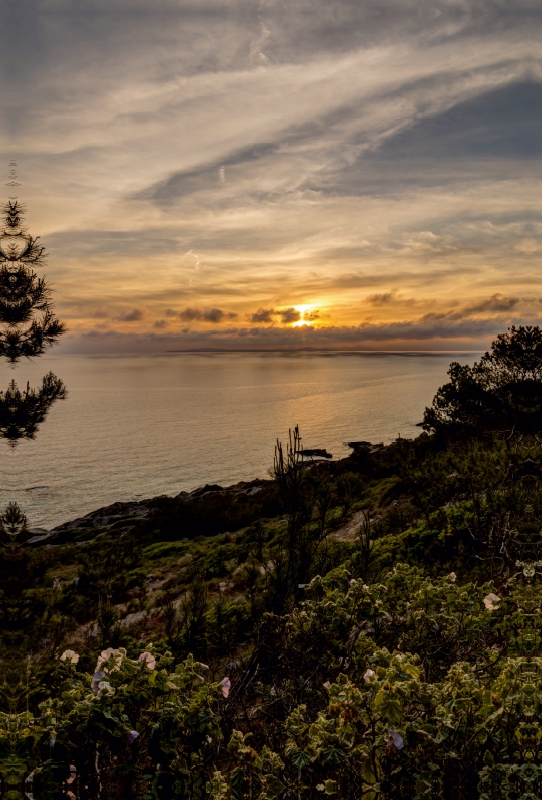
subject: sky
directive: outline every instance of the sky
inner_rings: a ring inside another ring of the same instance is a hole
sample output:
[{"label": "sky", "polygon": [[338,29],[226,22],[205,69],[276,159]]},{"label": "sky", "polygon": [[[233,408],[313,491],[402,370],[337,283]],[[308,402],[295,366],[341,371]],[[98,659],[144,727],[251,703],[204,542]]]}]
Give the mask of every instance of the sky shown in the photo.
[{"label": "sky", "polygon": [[66,352],[152,352],[199,349],[480,350],[509,325],[541,322],[542,7],[537,0],[169,0],[9,0],[0,6],[2,32],[0,143],[7,181],[9,159],[18,161],[18,197],[26,204],[29,231],[41,237],[49,255],[46,273],[55,288],[56,310],[70,328],[61,348]]}]

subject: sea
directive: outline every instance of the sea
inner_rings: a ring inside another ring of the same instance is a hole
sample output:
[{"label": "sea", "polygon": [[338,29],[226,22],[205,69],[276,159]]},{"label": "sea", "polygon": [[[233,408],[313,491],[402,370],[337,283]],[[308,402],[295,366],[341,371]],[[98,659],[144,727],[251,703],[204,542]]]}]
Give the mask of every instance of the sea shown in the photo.
[{"label": "sea", "polygon": [[13,378],[21,388],[40,386],[43,375],[51,370],[67,384],[68,397],[55,403],[33,440],[20,440],[15,449],[1,441],[0,506],[17,501],[27,515],[30,526],[48,529],[117,501],[139,500],[159,495],[174,495],[210,483],[226,486],[241,480],[268,477],[277,440],[286,441],[289,429],[299,425],[304,448],[325,448],[337,460],[351,453],[347,441],[390,442],[398,437],[413,438],[421,433],[418,424],[439,386],[446,382],[449,362],[472,363],[479,354],[365,353],[266,353],[172,353],[134,356],[46,355],[37,361],[20,363],[15,369],[2,368],[0,388],[5,389]]}]

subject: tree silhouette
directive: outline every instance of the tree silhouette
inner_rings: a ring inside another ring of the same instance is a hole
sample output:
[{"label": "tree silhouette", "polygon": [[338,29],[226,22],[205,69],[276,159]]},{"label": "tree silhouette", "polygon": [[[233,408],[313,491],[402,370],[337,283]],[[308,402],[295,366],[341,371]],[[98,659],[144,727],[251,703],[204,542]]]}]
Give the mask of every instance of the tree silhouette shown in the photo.
[{"label": "tree silhouette", "polygon": [[501,334],[492,344],[490,352],[486,352],[472,367],[455,362],[450,365],[449,374],[451,381],[439,389],[430,408],[426,408],[421,426],[427,431],[452,439],[458,436],[477,436],[485,433],[512,432],[524,434],[535,434],[542,429],[542,329],[534,326],[512,326],[507,333]]},{"label": "tree silhouette", "polygon": [[0,355],[6,357],[11,364],[15,364],[23,357],[32,357],[40,355],[53,345],[66,328],[54,315],[50,299],[50,290],[44,278],[39,278],[32,269],[45,264],[45,252],[38,240],[27,233],[27,227],[23,224],[24,208],[18,201],[9,201],[3,206],[4,225],[0,233]]},{"label": "tree silhouette", "polygon": [[31,389],[28,383],[26,390],[21,391],[13,379],[5,393],[0,391],[0,435],[8,440],[11,447],[15,447],[19,438],[34,439],[39,424],[43,422],[50,408],[57,399],[64,399],[67,393],[63,381],[50,372],[43,379],[41,389]]}]

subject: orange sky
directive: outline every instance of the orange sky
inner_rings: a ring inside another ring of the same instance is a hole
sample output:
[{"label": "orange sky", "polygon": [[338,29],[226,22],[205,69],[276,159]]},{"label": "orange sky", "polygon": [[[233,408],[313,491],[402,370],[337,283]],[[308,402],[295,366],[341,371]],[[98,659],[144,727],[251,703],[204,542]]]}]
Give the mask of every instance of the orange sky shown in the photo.
[{"label": "orange sky", "polygon": [[48,0],[30,14],[23,4],[9,23],[21,49],[4,70],[3,148],[5,159],[16,158],[31,232],[41,235],[49,253],[48,275],[55,285],[57,309],[70,327],[62,348],[73,351],[137,351],[202,348],[478,349],[512,322],[539,322],[541,308],[540,261],[542,242],[540,174],[542,102],[540,57],[540,12],[524,1],[503,15],[497,2],[377,2],[337,1],[331,14],[328,0],[274,0],[257,4],[219,0],[108,4],[94,0],[76,7],[66,0]]}]

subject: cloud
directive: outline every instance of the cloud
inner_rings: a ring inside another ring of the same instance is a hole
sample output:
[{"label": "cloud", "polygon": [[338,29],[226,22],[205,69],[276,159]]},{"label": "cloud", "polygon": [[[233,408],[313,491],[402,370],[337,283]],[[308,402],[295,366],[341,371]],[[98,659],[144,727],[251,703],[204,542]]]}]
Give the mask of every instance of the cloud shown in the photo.
[{"label": "cloud", "polygon": [[143,319],[145,315],[143,309],[135,308],[130,311],[123,312],[119,316],[115,317],[115,321],[128,322],[134,322],[139,321]]},{"label": "cloud", "polygon": [[[495,336],[517,320],[496,315],[489,318],[480,318],[465,316],[459,312],[428,313],[416,319],[384,323],[365,322],[351,326],[322,326],[276,327],[262,326],[206,329],[132,335],[110,330],[106,331],[93,330],[77,341],[65,344],[64,351],[83,349],[91,351],[124,352],[144,351],[149,352],[162,352],[166,350],[328,350],[332,351],[367,350],[449,350],[453,348],[484,350]],[[540,317],[532,316],[529,321],[536,324],[542,322]]]},{"label": "cloud", "polygon": [[202,311],[198,309],[194,308],[186,308],[179,314],[180,318],[184,321],[191,321],[198,320],[202,319]]},{"label": "cloud", "polygon": [[267,309],[260,307],[257,311],[250,315],[250,320],[254,323],[265,323],[269,324],[274,322],[273,316],[277,313],[274,309]]},{"label": "cloud", "polygon": [[511,296],[511,297],[504,296],[499,293],[496,293],[487,299],[478,303],[466,307],[464,313],[468,314],[472,314],[488,312],[502,312],[514,310],[520,302],[520,298]]},{"label": "cloud", "polygon": [[396,291],[394,290],[388,292],[371,294],[366,297],[366,301],[373,305],[377,306],[381,306],[386,305],[393,301],[396,296]]},{"label": "cloud", "polygon": [[203,312],[202,317],[203,320],[208,322],[217,323],[221,322],[225,319],[235,319],[238,315],[232,311],[227,313],[217,308],[213,308]]},{"label": "cloud", "polygon": [[178,316],[185,322],[200,320],[213,323],[219,323],[225,320],[232,320],[237,318],[238,314],[235,312],[226,312],[219,308],[213,308],[205,310],[202,310],[198,308],[185,308]]},{"label": "cloud", "polygon": [[90,311],[89,317],[97,319],[104,319],[109,317],[109,310],[105,307],[100,306]]},{"label": "cloud", "polygon": [[277,314],[279,315],[280,319],[283,324],[287,324],[296,322],[300,320],[302,315],[297,309],[291,307],[286,309],[278,311]]},{"label": "cloud", "polygon": [[278,145],[271,143],[261,143],[242,148],[212,162],[197,168],[179,172],[169,177],[164,181],[134,196],[139,199],[151,200],[159,204],[169,204],[177,198],[208,190],[215,190],[226,182],[226,168],[229,181],[238,180],[247,174],[247,165],[250,170],[251,162],[260,161],[273,153],[278,149]]},{"label": "cloud", "polygon": [[[454,325],[460,338],[464,319],[529,319],[527,296],[542,294],[538,262],[542,246],[542,149],[539,132],[542,122],[542,7],[528,0],[505,4],[500,0],[329,0],[238,1],[235,14],[226,0],[156,0],[151,9],[140,0],[83,3],[84,11],[67,0],[50,0],[44,4],[15,3],[5,19],[8,41],[2,52],[3,141],[17,143],[30,232],[42,235],[50,255],[48,270],[60,309],[74,331],[86,329],[89,319],[113,319],[114,309],[128,308],[117,319],[145,337],[156,319],[173,321],[168,330],[153,329],[156,343],[176,327],[173,320],[197,324],[194,342],[224,335],[227,326],[269,297],[250,317],[249,327],[239,326],[231,341],[257,340],[295,346],[304,336],[321,344],[359,335],[360,310],[371,304],[372,325],[395,325],[408,338],[413,325],[428,330],[423,311],[447,314],[453,298],[461,298],[454,313],[437,324]],[[314,309],[302,315],[294,308],[309,299],[325,308],[333,324],[326,335]],[[413,296],[420,315],[415,323],[390,317]],[[320,324],[285,330],[299,319]]]},{"label": "cloud", "polygon": [[168,322],[166,320],[160,319],[162,320],[157,320],[153,323],[153,327],[157,329],[164,329],[168,326]]},{"label": "cloud", "polygon": [[[266,308],[260,307],[257,311],[249,315],[249,320],[254,323],[272,324],[276,321],[280,321],[284,325],[293,323],[300,320],[302,316],[301,312],[294,307],[290,307],[283,309]],[[318,312],[314,311],[311,316],[303,315],[305,318],[313,320],[317,318]]]}]

